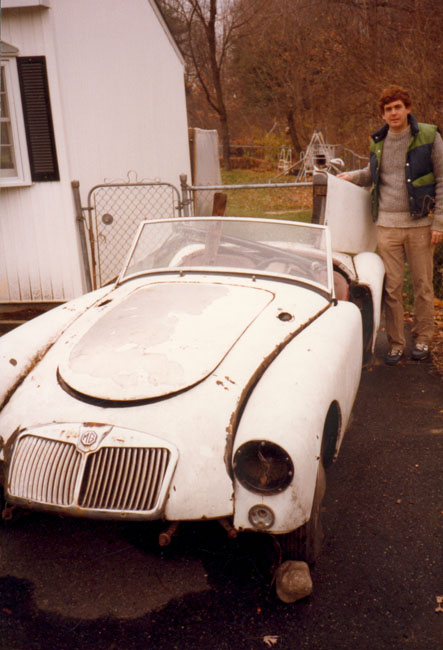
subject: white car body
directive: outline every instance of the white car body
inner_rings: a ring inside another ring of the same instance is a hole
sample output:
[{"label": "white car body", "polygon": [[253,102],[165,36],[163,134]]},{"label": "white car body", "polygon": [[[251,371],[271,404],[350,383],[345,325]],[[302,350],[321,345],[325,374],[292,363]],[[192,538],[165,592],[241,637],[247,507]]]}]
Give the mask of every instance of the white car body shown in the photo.
[{"label": "white car body", "polygon": [[[233,218],[196,218],[143,222],[122,274],[116,283],[57,308],[0,338],[0,476],[7,505],[91,518],[177,521],[219,519],[233,531],[253,530],[283,536],[300,529],[311,517],[320,464],[329,464],[338,454],[359,384],[364,354],[370,355],[379,322],[384,267],[375,253],[332,256],[327,227],[280,221]],[[348,289],[344,300],[335,297],[334,274]],[[238,252],[249,256],[246,263]]]}]

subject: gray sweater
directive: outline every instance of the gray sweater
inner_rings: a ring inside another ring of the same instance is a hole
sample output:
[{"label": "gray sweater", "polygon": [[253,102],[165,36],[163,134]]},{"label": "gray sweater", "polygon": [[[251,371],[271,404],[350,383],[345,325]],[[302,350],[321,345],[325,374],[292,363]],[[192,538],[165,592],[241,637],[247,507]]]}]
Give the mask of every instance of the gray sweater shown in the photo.
[{"label": "gray sweater", "polygon": [[[377,225],[388,227],[417,227],[432,225],[432,229],[443,232],[443,140],[437,131],[432,151],[432,160],[436,182],[436,201],[433,216],[413,220],[410,215],[404,168],[407,148],[411,138],[411,131],[409,126],[405,131],[398,134],[389,131],[384,142],[380,170],[379,212]],[[372,180],[369,165],[363,169],[348,172],[353,183],[362,186],[371,186]]]}]

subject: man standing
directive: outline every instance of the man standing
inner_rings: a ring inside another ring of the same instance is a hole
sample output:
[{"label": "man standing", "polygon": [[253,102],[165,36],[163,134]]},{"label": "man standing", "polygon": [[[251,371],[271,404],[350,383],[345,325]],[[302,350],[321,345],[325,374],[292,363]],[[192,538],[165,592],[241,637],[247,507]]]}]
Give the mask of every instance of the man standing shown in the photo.
[{"label": "man standing", "polygon": [[385,309],[386,325],[389,347],[385,360],[388,365],[396,365],[403,355],[405,346],[403,305],[402,294],[405,257],[408,262],[413,285],[415,314],[412,326],[414,345],[411,356],[416,360],[427,359],[434,329],[433,258],[434,246],[443,240],[443,141],[436,126],[417,122],[412,113],[409,92],[394,84],[383,91],[379,101],[379,109],[385,125],[372,135],[370,142],[370,163],[365,169],[339,174],[340,178],[362,186],[371,186],[372,208],[373,217],[377,224],[378,249],[384,263],[386,272],[385,287]]}]

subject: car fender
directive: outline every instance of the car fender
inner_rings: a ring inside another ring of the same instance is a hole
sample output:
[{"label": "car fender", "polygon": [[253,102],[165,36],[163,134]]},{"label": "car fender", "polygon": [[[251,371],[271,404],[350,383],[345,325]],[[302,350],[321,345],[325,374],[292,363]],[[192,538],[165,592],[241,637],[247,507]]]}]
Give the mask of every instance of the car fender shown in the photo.
[{"label": "car fender", "polygon": [[362,363],[362,327],[359,309],[354,304],[346,302],[339,302],[332,306],[296,337],[277,357],[263,375],[252,392],[243,412],[238,428],[233,449],[234,456],[239,446],[250,440],[269,440],[275,442],[288,452],[294,464],[294,476],[289,486],[281,493],[269,495],[255,493],[245,489],[234,476],[235,511],[234,526],[239,529],[252,529],[248,514],[253,505],[265,504],[274,512],[275,520],[270,532],[283,533],[299,527],[309,519],[312,505],[325,420],[331,403],[338,402],[341,418],[336,448],[337,454],[341,443],[360,381]]},{"label": "car fender", "polygon": [[66,328],[88,308],[106,295],[112,290],[114,286],[107,286],[68,302],[53,309],[31,320],[7,333],[0,338],[0,410],[20,383],[57,340]]},{"label": "car fender", "polygon": [[372,345],[372,353],[374,350],[377,333],[380,325],[382,299],[383,285],[385,272],[385,268],[382,259],[375,253],[367,252],[363,252],[356,255],[353,260],[357,275],[359,285],[364,285],[368,287],[371,293],[373,308],[373,322]]}]

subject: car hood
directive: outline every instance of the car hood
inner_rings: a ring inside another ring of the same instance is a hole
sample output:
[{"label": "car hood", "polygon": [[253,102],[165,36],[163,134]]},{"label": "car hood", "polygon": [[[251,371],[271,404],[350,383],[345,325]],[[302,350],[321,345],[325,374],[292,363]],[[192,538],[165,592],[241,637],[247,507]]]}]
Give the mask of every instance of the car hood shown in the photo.
[{"label": "car hood", "polygon": [[250,325],[274,299],[274,293],[266,289],[213,283],[167,282],[145,286],[112,301],[101,310],[87,314],[70,329],[69,336],[65,341],[65,350],[59,365],[59,374],[63,382],[75,391],[94,398],[113,401],[133,401],[157,398],[183,390],[199,382],[212,373]]}]

